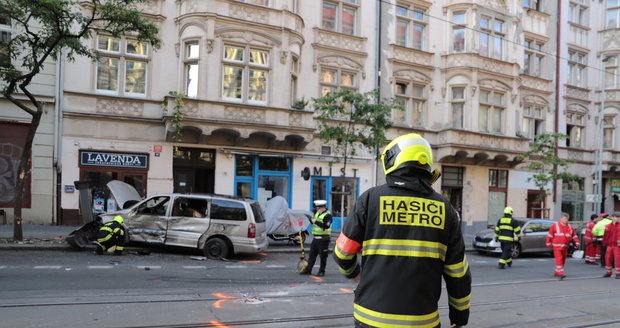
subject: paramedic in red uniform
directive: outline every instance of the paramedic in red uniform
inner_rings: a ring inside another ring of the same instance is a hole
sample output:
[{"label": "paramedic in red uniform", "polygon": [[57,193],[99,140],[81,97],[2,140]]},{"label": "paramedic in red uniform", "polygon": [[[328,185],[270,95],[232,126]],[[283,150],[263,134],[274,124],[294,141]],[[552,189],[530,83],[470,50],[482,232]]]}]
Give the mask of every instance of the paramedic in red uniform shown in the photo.
[{"label": "paramedic in red uniform", "polygon": [[[336,243],[333,256],[342,274],[358,282],[354,302],[354,327],[441,327],[438,304],[442,290],[442,276],[446,283],[450,322],[455,328],[468,324],[471,292],[471,276],[459,223],[459,215],[447,198],[434,191],[431,184],[439,178],[439,172],[432,169],[433,158],[430,144],[419,135],[413,133],[398,137],[384,149],[381,158],[386,179],[386,184],[371,188],[362,194],[356,202],[352,217],[348,218]],[[361,251],[361,267],[358,261],[358,251]]]},{"label": "paramedic in red uniform", "polygon": [[612,217],[612,223],[608,224],[605,228],[603,239],[603,243],[607,248],[605,255],[605,265],[606,273],[603,277],[610,277],[612,274],[612,262],[615,267],[615,279],[620,279],[620,213],[614,213]]},{"label": "paramedic in red uniform", "polygon": [[579,249],[579,241],[574,229],[568,222],[570,215],[567,213],[563,212],[558,222],[554,223],[549,230],[546,240],[546,247],[552,247],[555,261],[555,265],[554,276],[563,279],[566,277],[564,269],[569,246],[572,240],[575,245],[575,249]]},{"label": "paramedic in red uniform", "polygon": [[592,230],[594,226],[599,220],[598,215],[592,213],[590,220],[586,225],[586,228],[584,238],[586,246],[585,251],[585,264],[598,264],[600,257],[600,250],[598,242],[595,241],[596,236],[592,235]]}]

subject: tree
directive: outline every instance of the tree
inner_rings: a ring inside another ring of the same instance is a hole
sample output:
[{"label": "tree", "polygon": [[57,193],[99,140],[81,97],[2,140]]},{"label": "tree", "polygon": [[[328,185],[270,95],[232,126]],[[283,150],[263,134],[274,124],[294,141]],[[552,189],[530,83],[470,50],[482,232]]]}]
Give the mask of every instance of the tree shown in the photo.
[{"label": "tree", "polygon": [[[343,165],[342,174],[344,175],[349,157],[356,155],[356,146],[362,146],[374,152],[375,148],[386,144],[385,131],[393,125],[390,119],[392,108],[402,109],[402,105],[393,99],[382,102],[378,99],[379,94],[377,90],[365,93],[355,92],[345,89],[334,92],[331,92],[324,96],[313,99],[314,110],[317,115],[319,138],[326,143],[335,143],[334,152],[337,158],[343,158]],[[344,197],[344,184],[341,196]],[[341,215],[344,215],[343,208],[341,208]]]},{"label": "tree", "polygon": [[546,132],[536,136],[530,145],[530,149],[519,156],[518,159],[521,160],[529,159],[528,169],[533,172],[532,176],[528,178],[528,182],[533,181],[540,191],[540,193],[535,200],[542,202],[549,193],[547,187],[550,183],[554,183],[558,180],[562,180],[566,182],[574,181],[580,177],[567,171],[569,165],[575,161],[563,159],[557,156],[555,151],[558,141],[565,140],[569,137],[561,133],[552,133]]},{"label": "tree", "polygon": [[[60,60],[63,53],[68,61],[74,61],[77,56],[85,56],[94,60],[98,59],[98,52],[85,45],[84,41],[99,33],[103,33],[117,37],[130,33],[142,42],[148,42],[155,48],[159,47],[158,29],[156,25],[141,15],[138,6],[149,1],[146,0],[0,0],[0,9],[7,14],[16,32],[7,45],[11,61],[6,68],[0,68],[0,79],[6,83],[2,91],[4,97],[31,116],[32,119],[21,156],[16,184],[16,193],[14,203],[14,240],[23,240],[22,223],[22,201],[24,190],[24,183],[30,174],[29,165],[33,142],[43,111],[43,105],[29,89],[32,79],[40,73],[48,59]],[[23,100],[17,94],[20,90],[27,100]]]}]

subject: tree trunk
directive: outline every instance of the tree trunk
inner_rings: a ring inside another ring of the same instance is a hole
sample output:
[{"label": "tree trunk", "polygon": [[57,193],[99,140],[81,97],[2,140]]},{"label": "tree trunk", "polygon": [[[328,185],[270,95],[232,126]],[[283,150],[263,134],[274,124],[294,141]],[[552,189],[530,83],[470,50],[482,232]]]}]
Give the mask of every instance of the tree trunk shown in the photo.
[{"label": "tree trunk", "polygon": [[31,168],[30,159],[32,152],[32,148],[34,137],[38,128],[43,111],[42,110],[42,105],[38,105],[36,111],[33,115],[30,127],[24,145],[22,152],[18,170],[18,174],[16,184],[16,192],[14,204],[14,216],[13,239],[17,241],[23,241],[22,216],[22,207],[25,183],[28,177],[31,174],[30,169]]}]

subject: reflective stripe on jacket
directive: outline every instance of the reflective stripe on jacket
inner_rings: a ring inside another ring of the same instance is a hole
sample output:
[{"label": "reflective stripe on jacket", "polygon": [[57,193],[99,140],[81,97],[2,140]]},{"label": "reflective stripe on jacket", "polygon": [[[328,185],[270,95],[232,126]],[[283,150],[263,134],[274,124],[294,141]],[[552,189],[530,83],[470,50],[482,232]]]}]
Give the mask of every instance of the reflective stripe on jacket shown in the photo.
[{"label": "reflective stripe on jacket", "polygon": [[494,237],[501,241],[508,242],[513,242],[515,233],[519,237],[521,237],[521,228],[517,222],[510,216],[506,216],[499,219],[496,225],[494,233]]},{"label": "reflective stripe on jacket", "polygon": [[[331,215],[329,211],[325,211],[321,213],[318,213],[320,212],[315,213],[314,219],[315,223],[312,226],[312,235],[315,236],[330,236],[331,234],[331,222],[328,223],[326,219],[328,215],[331,219]],[[324,226],[327,225],[326,229],[320,226]]]},{"label": "reflective stripe on jacket", "polygon": [[97,242],[103,243],[109,240],[114,237],[117,238],[122,238],[124,235],[124,229],[122,225],[116,221],[110,221],[103,225],[99,230],[97,234]]},{"label": "reflective stripe on jacket", "polygon": [[[407,180],[401,180],[393,173],[385,177],[389,183],[366,190],[357,200],[352,215],[348,218],[336,243],[333,256],[342,274],[349,278],[356,277],[363,270],[360,282],[355,292],[354,319],[370,327],[437,327],[440,323],[438,305],[441,293],[441,279],[445,280],[448,297],[450,321],[455,324],[466,325],[469,315],[471,284],[471,275],[460,228],[458,214],[446,198],[436,192],[418,177],[411,177]],[[361,250],[362,265],[358,264],[358,254]]]},{"label": "reflective stripe on jacket", "polygon": [[548,247],[551,246],[555,249],[559,249],[566,248],[570,245],[571,239],[578,248],[579,244],[579,241],[573,228],[570,224],[563,225],[559,222],[555,222],[550,228],[546,240],[546,244]]}]

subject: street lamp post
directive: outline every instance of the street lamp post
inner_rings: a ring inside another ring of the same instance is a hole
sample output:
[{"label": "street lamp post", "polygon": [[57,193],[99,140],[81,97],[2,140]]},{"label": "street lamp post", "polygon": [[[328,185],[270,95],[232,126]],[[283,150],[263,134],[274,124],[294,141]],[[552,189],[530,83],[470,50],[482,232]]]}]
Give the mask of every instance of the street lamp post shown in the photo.
[{"label": "street lamp post", "polygon": [[595,154],[595,175],[594,180],[595,210],[595,214],[602,213],[602,196],[603,192],[602,187],[602,164],[603,154],[604,132],[604,116],[606,92],[605,73],[605,63],[612,59],[616,59],[616,56],[604,56],[601,63],[602,69],[601,97],[602,96],[597,125],[597,148]]}]

